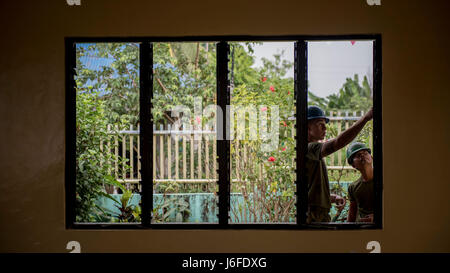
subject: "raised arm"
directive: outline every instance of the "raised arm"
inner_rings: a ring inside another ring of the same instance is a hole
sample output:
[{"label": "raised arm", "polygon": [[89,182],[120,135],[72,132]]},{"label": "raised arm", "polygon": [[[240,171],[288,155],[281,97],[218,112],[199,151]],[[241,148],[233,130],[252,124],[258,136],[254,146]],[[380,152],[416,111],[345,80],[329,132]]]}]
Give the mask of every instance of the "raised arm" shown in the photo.
[{"label": "raised arm", "polygon": [[344,147],[352,141],[359,133],[363,128],[367,122],[373,118],[373,107],[369,111],[350,127],[335,138],[332,139],[326,142],[322,145],[321,154],[322,158],[327,156],[335,152]]}]

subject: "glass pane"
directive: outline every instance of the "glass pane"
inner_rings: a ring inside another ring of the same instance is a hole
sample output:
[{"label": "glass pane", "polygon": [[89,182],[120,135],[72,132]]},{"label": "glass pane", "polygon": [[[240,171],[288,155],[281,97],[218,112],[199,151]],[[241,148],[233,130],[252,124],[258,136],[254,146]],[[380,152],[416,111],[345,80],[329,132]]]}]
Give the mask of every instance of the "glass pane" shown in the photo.
[{"label": "glass pane", "polygon": [[229,66],[231,73],[231,130],[230,168],[231,172],[230,223],[296,223],[295,193],[296,189],[295,156],[295,114],[293,69],[294,57],[294,42],[265,42],[263,43],[231,43],[229,61]]},{"label": "glass pane", "polygon": [[[311,120],[309,126],[309,147],[315,143],[324,143],[336,137],[350,127],[370,110],[373,104],[373,41],[332,41],[308,42],[308,105],[321,107],[329,121],[326,125],[326,133],[324,137],[316,137],[312,131],[314,127],[310,127]],[[337,222],[342,223],[347,221],[350,205],[349,187],[353,182],[361,180],[361,172],[348,163],[346,152],[351,144],[337,151],[324,158],[327,171],[321,179],[319,174],[311,174],[309,196],[311,222]],[[360,221],[359,214],[364,218],[373,213],[373,181],[369,179],[367,183],[359,184],[356,194],[352,198],[356,205],[356,200],[360,201],[358,207],[360,211],[355,219],[349,219],[353,221]],[[372,121],[369,121],[351,143],[359,142],[365,145],[363,150],[373,149],[372,132]],[[347,200],[345,206],[337,206],[335,202],[330,204],[333,193]],[[365,166],[373,172],[371,155],[368,154],[364,161]],[[316,163],[311,160],[308,168],[313,169]]]},{"label": "glass pane", "polygon": [[76,222],[140,222],[140,205],[139,182],[140,178],[139,131],[139,45],[132,43],[97,43],[93,44],[81,43],[76,45],[76,195]]},{"label": "glass pane", "polygon": [[218,223],[218,196],[216,142],[216,121],[215,114],[216,106],[216,43],[153,43],[154,69],[152,112],[154,126],[153,131],[153,186],[154,198],[152,223]]}]

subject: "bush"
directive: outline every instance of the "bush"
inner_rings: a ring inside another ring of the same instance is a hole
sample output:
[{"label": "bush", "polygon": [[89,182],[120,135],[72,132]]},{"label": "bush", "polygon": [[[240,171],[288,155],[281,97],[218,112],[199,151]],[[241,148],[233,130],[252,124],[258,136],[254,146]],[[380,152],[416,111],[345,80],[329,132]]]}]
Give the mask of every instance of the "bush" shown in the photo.
[{"label": "bush", "polygon": [[95,202],[99,196],[112,197],[104,191],[104,184],[116,185],[119,183],[109,174],[112,170],[112,165],[108,162],[113,162],[115,156],[108,151],[101,151],[100,146],[101,139],[106,139],[108,134],[106,130],[107,126],[107,122],[104,116],[104,101],[98,99],[98,94],[94,92],[90,93],[85,92],[77,94],[76,110],[76,205],[75,209],[76,215],[76,222],[90,222],[105,221],[109,220],[107,213],[100,207]]}]

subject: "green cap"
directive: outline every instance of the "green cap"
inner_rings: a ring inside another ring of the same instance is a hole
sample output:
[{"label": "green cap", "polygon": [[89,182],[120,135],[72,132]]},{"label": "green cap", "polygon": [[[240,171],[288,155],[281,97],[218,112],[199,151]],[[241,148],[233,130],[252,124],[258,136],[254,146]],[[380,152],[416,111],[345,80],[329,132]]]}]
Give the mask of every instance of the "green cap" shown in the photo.
[{"label": "green cap", "polygon": [[351,165],[353,160],[353,156],[358,152],[362,150],[366,150],[370,153],[371,153],[371,149],[367,147],[364,143],[356,142],[352,142],[347,149],[346,155],[347,159],[347,162]]},{"label": "green cap", "polygon": [[307,115],[307,119],[309,120],[321,118],[325,119],[325,122],[328,123],[329,121],[329,120],[325,115],[324,111],[319,107],[315,106],[309,106],[308,108]]}]

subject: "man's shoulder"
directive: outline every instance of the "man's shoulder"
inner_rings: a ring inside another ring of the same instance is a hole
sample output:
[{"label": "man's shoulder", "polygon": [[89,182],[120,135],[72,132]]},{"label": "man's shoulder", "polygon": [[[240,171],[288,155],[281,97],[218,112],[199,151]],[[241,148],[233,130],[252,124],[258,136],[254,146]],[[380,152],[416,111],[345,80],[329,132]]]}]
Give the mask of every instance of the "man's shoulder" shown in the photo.
[{"label": "man's shoulder", "polygon": [[317,142],[310,142],[309,144],[308,142],[307,154],[317,159],[320,159],[320,154],[323,143]]},{"label": "man's shoulder", "polygon": [[362,178],[360,176],[358,179],[351,183],[350,184],[348,187],[348,188],[352,188],[352,189],[358,185],[362,182]]},{"label": "man's shoulder", "polygon": [[310,149],[320,147],[324,144],[323,143],[317,142],[309,142],[308,145],[308,149]]}]

